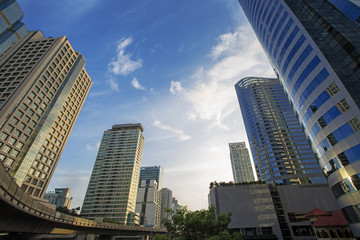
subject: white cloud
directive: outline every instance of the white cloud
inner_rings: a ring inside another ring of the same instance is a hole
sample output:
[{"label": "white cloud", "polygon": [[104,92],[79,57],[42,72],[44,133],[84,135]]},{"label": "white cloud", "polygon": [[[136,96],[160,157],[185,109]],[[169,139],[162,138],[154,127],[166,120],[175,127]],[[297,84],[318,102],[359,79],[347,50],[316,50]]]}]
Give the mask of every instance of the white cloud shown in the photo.
[{"label": "white cloud", "polygon": [[127,54],[126,55],[125,50],[133,41],[134,40],[130,37],[125,39],[124,38],[119,41],[117,48],[117,54],[115,58],[108,64],[110,72],[116,75],[121,75],[125,76],[134,71],[142,67],[142,59],[135,60],[131,60],[131,54]]},{"label": "white cloud", "polygon": [[89,151],[95,151],[96,150],[97,151],[100,146],[100,142],[99,142],[94,145],[96,146],[92,146],[88,144],[86,144],[86,149]]},{"label": "white cloud", "polygon": [[176,94],[176,92],[179,92],[183,90],[182,85],[181,87],[181,82],[179,82],[171,81],[171,83],[170,90],[169,90],[172,94]]},{"label": "white cloud", "polygon": [[183,130],[179,129],[175,129],[169,126],[164,124],[157,120],[158,121],[155,121],[153,125],[158,128],[175,134],[179,139],[183,141],[191,139],[191,136],[185,134]]},{"label": "white cloud", "polygon": [[145,91],[146,89],[145,87],[140,84],[137,78],[133,78],[131,82],[132,86],[137,89]]},{"label": "white cloud", "polygon": [[119,90],[119,86],[116,79],[114,77],[110,76],[107,82],[111,89],[115,90],[117,93]]},{"label": "white cloud", "polygon": [[222,34],[218,39],[218,44],[212,48],[210,55],[215,62],[212,66],[206,68],[201,66],[189,77],[193,80],[191,85],[184,87],[180,81],[171,81],[170,92],[192,104],[187,115],[189,120],[194,121],[204,120],[211,122],[211,127],[215,126],[225,130],[231,129],[224,122],[234,111],[239,109],[234,84],[242,78],[250,76],[256,76],[265,77],[274,76],[273,70],[264,56],[263,50],[258,42],[254,41],[255,37],[253,32],[249,26],[241,26],[234,32]]}]

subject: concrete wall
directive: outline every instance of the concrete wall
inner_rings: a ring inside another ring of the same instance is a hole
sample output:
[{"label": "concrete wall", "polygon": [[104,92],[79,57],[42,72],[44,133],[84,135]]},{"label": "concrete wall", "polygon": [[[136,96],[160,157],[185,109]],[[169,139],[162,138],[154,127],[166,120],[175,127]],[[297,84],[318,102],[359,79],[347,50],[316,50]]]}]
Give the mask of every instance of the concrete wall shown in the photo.
[{"label": "concrete wall", "polygon": [[237,229],[242,228],[271,227],[274,234],[280,239],[282,239],[282,237],[277,217],[269,189],[267,184],[252,184],[250,185],[224,186],[220,186],[210,190],[209,200],[211,204],[215,206],[218,212],[223,213],[231,212],[232,214],[231,222],[228,227]]}]

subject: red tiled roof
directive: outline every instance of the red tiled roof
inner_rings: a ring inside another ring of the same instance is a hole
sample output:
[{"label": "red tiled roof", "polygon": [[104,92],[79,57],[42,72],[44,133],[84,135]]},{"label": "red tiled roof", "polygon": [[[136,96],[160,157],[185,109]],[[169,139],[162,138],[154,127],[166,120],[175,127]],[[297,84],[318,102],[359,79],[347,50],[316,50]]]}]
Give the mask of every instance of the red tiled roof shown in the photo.
[{"label": "red tiled roof", "polygon": [[314,217],[319,216],[331,216],[331,214],[329,213],[316,208],[314,208],[307,216],[311,217],[312,216],[316,216]]},{"label": "red tiled roof", "polygon": [[346,226],[349,224],[342,212],[341,210],[334,210],[336,211],[332,211],[332,215],[330,216],[319,216],[315,222],[313,224],[314,227],[336,226]]}]

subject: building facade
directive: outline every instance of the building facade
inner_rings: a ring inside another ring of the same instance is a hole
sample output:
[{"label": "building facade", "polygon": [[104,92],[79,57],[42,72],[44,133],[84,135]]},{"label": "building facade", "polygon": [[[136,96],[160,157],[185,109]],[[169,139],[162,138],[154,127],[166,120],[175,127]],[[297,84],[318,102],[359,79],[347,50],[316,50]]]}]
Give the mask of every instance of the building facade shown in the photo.
[{"label": "building facade", "polygon": [[10,47],[0,58],[0,159],[11,175],[22,189],[34,197],[43,197],[77,117],[88,93],[92,82],[84,68],[85,62],[84,57],[72,48],[66,37],[54,38],[45,38],[40,31],[30,32],[18,42]]},{"label": "building facade", "polygon": [[251,77],[240,80],[235,86],[252,154],[257,174],[259,180],[269,183],[290,184],[324,183],[326,182],[318,162],[311,148],[288,99],[278,79],[259,78]]},{"label": "building facade", "polygon": [[15,0],[1,0],[0,3],[0,55],[6,51],[11,45],[17,42],[29,32],[26,26],[21,21],[24,15],[23,12],[18,4]]},{"label": "building facade", "polygon": [[50,204],[52,204],[56,205],[56,208],[61,207],[65,207],[68,209],[70,209],[72,198],[69,197],[71,190],[68,188],[55,188],[55,191],[53,192],[46,192],[44,196],[44,199],[48,200]]},{"label": "building facade", "polygon": [[[215,206],[217,213],[232,213],[231,221],[227,228],[234,230],[239,230],[243,232],[245,239],[267,239],[271,240],[279,239],[290,240],[317,239],[315,232],[312,226],[313,221],[307,215],[316,208],[320,208],[324,211],[332,211],[340,209],[336,200],[327,184],[308,184],[290,185],[260,184],[256,183],[252,184],[235,185],[231,184],[227,186],[218,186],[210,190],[209,197],[209,206]],[[345,235],[347,233],[345,229],[342,233]]]},{"label": "building facade", "polygon": [[149,166],[147,167],[141,167],[140,172],[139,183],[139,187],[141,186],[141,182],[144,180],[155,180],[157,183],[158,190],[162,189],[162,185],[163,171],[161,166]]},{"label": "building facade", "polygon": [[[170,212],[168,212],[168,208],[169,209],[173,210],[173,197],[172,192],[170,189],[166,188],[162,188],[161,191],[161,213],[160,218],[163,219],[171,219],[172,216]],[[164,227],[162,223],[161,222],[161,226]]]},{"label": "building facade", "polygon": [[[358,176],[360,172],[360,121],[360,99],[359,95],[360,85],[360,26],[357,20],[349,17],[333,0],[276,0],[272,1],[256,0],[238,0],[246,15],[292,103],[293,107],[318,158],[330,186],[333,190],[349,222],[355,236],[360,237],[360,197]],[[343,4],[357,2],[346,0]],[[356,11],[357,3],[352,8]]]},{"label": "building facade", "polygon": [[161,219],[161,193],[158,189],[156,180],[152,180],[146,179],[148,180],[142,180],[139,188],[138,189],[136,204],[136,212],[140,214],[140,218],[139,225],[147,227],[156,228],[160,227]]},{"label": "building facade", "polygon": [[230,157],[232,168],[234,180],[235,183],[247,182],[251,182],[255,181],[255,179],[248,150],[246,147],[245,142],[240,142],[236,143],[229,143],[230,155]]},{"label": "building facade", "polygon": [[144,138],[142,134],[143,128],[141,123],[135,124],[121,124],[115,125],[104,133],[86,193],[82,207],[81,214],[85,217],[101,221],[105,218],[124,224],[132,224],[127,221],[128,216],[135,212],[136,200],[142,156],[144,142]]}]

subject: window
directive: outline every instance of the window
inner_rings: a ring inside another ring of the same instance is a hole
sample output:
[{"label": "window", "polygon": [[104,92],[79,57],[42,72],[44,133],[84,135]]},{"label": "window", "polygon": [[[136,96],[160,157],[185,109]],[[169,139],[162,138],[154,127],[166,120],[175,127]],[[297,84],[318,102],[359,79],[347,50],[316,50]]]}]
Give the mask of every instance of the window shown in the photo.
[{"label": "window", "polygon": [[6,140],[9,135],[3,132],[0,134],[0,139],[4,141]]}]

